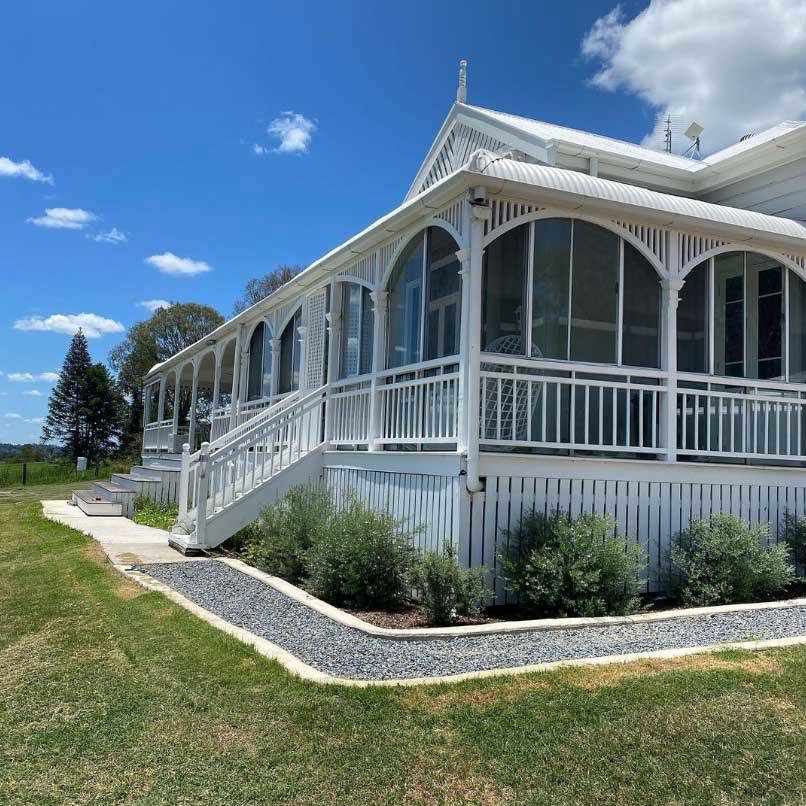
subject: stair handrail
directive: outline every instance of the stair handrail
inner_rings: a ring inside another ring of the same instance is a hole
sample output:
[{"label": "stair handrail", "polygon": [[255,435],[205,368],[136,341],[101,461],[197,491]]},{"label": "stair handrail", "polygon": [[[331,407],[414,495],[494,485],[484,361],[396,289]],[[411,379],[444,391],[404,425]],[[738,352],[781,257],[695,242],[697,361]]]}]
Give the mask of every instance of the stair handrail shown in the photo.
[{"label": "stair handrail", "polygon": [[277,401],[251,418],[223,434],[215,440],[210,442],[210,450],[211,452],[236,439],[243,433],[247,432],[250,428],[259,425],[287,408],[299,399],[299,391],[297,390]]}]

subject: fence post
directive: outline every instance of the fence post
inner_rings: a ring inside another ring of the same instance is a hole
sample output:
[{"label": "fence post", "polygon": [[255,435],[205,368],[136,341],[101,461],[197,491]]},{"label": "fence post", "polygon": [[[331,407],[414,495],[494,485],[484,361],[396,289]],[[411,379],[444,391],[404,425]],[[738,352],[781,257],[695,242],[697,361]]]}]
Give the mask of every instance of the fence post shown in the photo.
[{"label": "fence post", "polygon": [[189,476],[189,465],[190,447],[188,443],[182,445],[182,453],[178,500],[178,520],[180,524],[185,524],[187,517],[188,492]]},{"label": "fence post", "polygon": [[210,443],[206,441],[201,443],[199,462],[199,468],[197,472],[196,517],[196,545],[202,547],[206,544],[206,539],[207,501],[209,488],[208,467]]},{"label": "fence post", "polygon": [[22,484],[23,486],[27,484],[27,463],[23,463],[22,470]]}]

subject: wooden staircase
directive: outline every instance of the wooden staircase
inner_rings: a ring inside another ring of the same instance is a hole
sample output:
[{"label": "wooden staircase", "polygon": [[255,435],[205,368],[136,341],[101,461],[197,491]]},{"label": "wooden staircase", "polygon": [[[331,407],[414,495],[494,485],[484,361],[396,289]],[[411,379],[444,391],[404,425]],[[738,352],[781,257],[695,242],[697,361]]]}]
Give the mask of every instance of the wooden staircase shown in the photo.
[{"label": "wooden staircase", "polygon": [[325,403],[327,387],[323,386],[316,390],[288,398],[210,443],[203,443],[200,450],[193,454],[184,452],[179,483],[179,521],[171,531],[170,545],[184,553],[194,553],[216,547],[259,516],[262,509],[274,502],[294,486],[317,479],[321,472],[321,456],[323,445]]}]

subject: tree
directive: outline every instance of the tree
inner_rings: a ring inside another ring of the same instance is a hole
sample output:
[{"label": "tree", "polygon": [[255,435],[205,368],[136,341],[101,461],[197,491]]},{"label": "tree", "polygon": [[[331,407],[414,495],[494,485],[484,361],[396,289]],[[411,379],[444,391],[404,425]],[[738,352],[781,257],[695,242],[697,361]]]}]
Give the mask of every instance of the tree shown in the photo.
[{"label": "tree", "polygon": [[248,280],[240,297],[236,299],[234,306],[234,314],[236,315],[272,294],[302,271],[304,267],[297,265],[280,265],[273,271],[268,273],[261,277]]},{"label": "tree", "polygon": [[85,420],[87,455],[92,461],[98,461],[111,455],[117,448],[122,431],[125,403],[117,384],[102,363],[96,363],[88,369],[85,379]]},{"label": "tree", "polygon": [[48,406],[48,415],[42,430],[43,441],[47,442],[55,440],[63,445],[67,454],[74,460],[79,456],[87,454],[86,433],[84,427],[86,380],[88,371],[92,364],[88,349],[88,342],[80,328],[72,340],[56,385],[50,396]]},{"label": "tree", "polygon": [[223,317],[212,307],[191,303],[176,303],[167,308],[158,309],[149,319],[137,323],[130,328],[123,342],[110,352],[109,363],[116,373],[120,390],[128,400],[128,411],[121,438],[123,449],[132,454],[138,453],[142,434],[143,400],[143,382],[150,369],[206,336],[224,322]]}]

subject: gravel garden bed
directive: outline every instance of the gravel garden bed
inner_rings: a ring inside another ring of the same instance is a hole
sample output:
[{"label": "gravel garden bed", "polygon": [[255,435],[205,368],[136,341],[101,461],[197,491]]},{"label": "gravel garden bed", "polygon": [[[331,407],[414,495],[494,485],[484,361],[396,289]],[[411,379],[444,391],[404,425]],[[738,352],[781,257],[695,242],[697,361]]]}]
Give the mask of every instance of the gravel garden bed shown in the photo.
[{"label": "gravel garden bed", "polygon": [[384,680],[449,675],[557,661],[708,645],[724,642],[783,638],[806,635],[806,605],[692,617],[679,620],[568,630],[468,636],[407,641],[372,636],[337,623],[262,582],[219,561],[204,561],[144,566],[142,570],[194,602],[231,623],[273,642],[315,669],[334,676],[365,680]]}]

